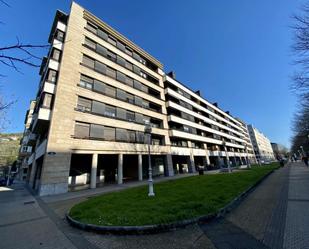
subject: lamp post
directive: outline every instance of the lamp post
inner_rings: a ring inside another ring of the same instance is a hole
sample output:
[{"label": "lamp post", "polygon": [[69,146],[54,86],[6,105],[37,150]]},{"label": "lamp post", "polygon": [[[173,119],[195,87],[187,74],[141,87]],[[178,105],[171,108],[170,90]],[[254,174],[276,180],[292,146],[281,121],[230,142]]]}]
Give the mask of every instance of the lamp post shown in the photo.
[{"label": "lamp post", "polygon": [[231,173],[232,172],[231,169],[229,159],[228,153],[227,152],[226,143],[224,140],[222,144],[223,145],[225,153],[226,153],[227,164],[228,168],[228,172]]},{"label": "lamp post", "polygon": [[152,174],[152,170],[151,159],[150,152],[151,134],[152,128],[149,122],[146,122],[145,125],[145,133],[146,133],[148,137],[147,141],[148,145],[148,173],[149,177],[148,182],[148,196],[153,197],[151,196],[155,196],[153,184]]}]

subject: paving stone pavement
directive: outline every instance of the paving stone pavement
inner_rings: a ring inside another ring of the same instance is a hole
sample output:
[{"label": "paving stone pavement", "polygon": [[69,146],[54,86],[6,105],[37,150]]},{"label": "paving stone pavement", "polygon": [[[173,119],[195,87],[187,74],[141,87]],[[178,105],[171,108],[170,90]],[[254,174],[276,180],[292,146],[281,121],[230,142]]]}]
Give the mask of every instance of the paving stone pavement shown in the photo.
[{"label": "paving stone pavement", "polygon": [[96,249],[100,248],[117,249],[134,249],[138,248],[151,249],[165,249],[169,248],[182,249],[227,249],[282,248],[286,249],[290,248],[309,249],[309,169],[301,163],[294,163],[276,171],[264,181],[243,201],[224,218],[218,219],[207,223],[191,225],[179,230],[159,234],[127,236],[102,235],[84,231],[69,226],[64,217],[67,210],[75,204],[86,199],[86,195],[72,195],[67,200],[63,196],[59,198],[45,198],[33,197],[29,191],[21,184],[14,184],[11,190],[0,187],[0,248],[26,249],[31,248],[59,248]]}]

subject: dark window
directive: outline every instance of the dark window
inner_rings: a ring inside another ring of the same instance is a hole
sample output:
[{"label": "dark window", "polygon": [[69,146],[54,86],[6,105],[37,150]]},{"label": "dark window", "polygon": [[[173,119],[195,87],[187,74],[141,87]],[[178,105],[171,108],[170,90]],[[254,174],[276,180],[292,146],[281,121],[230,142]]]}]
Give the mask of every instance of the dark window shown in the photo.
[{"label": "dark window", "polygon": [[123,51],[125,52],[125,45],[118,41],[117,42],[117,48],[118,48]]},{"label": "dark window", "polygon": [[115,39],[110,36],[109,35],[107,41],[111,44],[115,46],[116,46],[117,42]]},{"label": "dark window", "polygon": [[116,62],[116,54],[110,51],[107,51],[107,57],[108,59],[114,61],[112,62]]},{"label": "dark window", "polygon": [[94,82],[93,89],[98,92],[103,93],[107,92],[106,91],[106,85],[104,83],[97,80],[94,80]]},{"label": "dark window", "polygon": [[134,65],[133,66],[133,70],[136,74],[140,75],[140,71],[141,72],[139,67],[138,67]]},{"label": "dark window", "polygon": [[105,90],[105,94],[111,97],[114,97],[115,99],[116,95],[116,88],[112,87],[113,86],[106,85]]},{"label": "dark window", "polygon": [[105,110],[104,114],[107,116],[112,117],[116,117],[116,108],[112,106],[106,105],[105,106]]},{"label": "dark window", "polygon": [[133,79],[127,76],[126,77],[126,82],[125,83],[130,86],[133,87]]},{"label": "dark window", "polygon": [[120,119],[125,120],[126,118],[126,110],[122,108],[117,107],[117,117]]},{"label": "dark window", "polygon": [[136,142],[139,143],[144,143],[145,136],[143,132],[138,132],[137,130],[136,135]]},{"label": "dark window", "polygon": [[129,141],[129,136],[128,131],[124,129],[116,128],[116,140],[119,141]]},{"label": "dark window", "polygon": [[127,141],[131,142],[135,142],[136,141],[135,136],[135,131],[128,131],[128,138],[129,140]]},{"label": "dark window", "polygon": [[126,120],[131,121],[135,121],[135,113],[134,112],[126,111]]},{"label": "dark window", "polygon": [[143,99],[137,96],[135,96],[134,99],[134,103],[139,106],[143,106]]},{"label": "dark window", "polygon": [[122,66],[125,66],[126,64],[126,63],[125,59],[121,58],[123,57],[117,56],[117,63]]},{"label": "dark window", "polygon": [[134,103],[134,95],[127,93],[126,96],[126,101],[132,104]]},{"label": "dark window", "polygon": [[107,54],[108,50],[104,47],[98,44],[96,46],[96,52],[101,55],[105,57],[107,57]]},{"label": "dark window", "polygon": [[93,59],[84,55],[82,61],[83,64],[91,68],[94,68],[95,62]]},{"label": "dark window", "polygon": [[107,140],[111,141],[115,141],[115,128],[109,127],[104,127],[104,139]]},{"label": "dark window", "polygon": [[57,72],[55,70],[49,69],[48,74],[47,81],[55,83],[57,79]]},{"label": "dark window", "polygon": [[106,74],[108,76],[115,79],[116,77],[116,70],[113,69],[109,67],[107,67]]},{"label": "dark window", "polygon": [[118,71],[117,72],[117,80],[121,82],[126,83],[126,75]]},{"label": "dark window", "polygon": [[137,54],[138,53],[133,52],[133,58],[137,60],[138,61],[142,58]]},{"label": "dark window", "polygon": [[104,136],[104,126],[95,124],[91,124],[90,127],[90,137],[95,138],[102,138],[103,140]]},{"label": "dark window", "polygon": [[95,66],[94,66],[96,71],[100,72],[101,73],[106,74],[107,70],[106,64],[105,66],[103,63],[96,61],[95,62]]},{"label": "dark window", "polygon": [[130,48],[127,47],[126,46],[125,51],[128,55],[132,56],[133,52],[132,51]]},{"label": "dark window", "polygon": [[86,28],[93,33],[95,33],[96,35],[97,31],[97,27],[87,22]]},{"label": "dark window", "polygon": [[142,89],[142,83],[138,82],[140,81],[134,80],[134,88],[140,90]]},{"label": "dark window", "polygon": [[143,107],[148,109],[149,107],[149,102],[146,100],[144,100],[143,99],[142,104]]},{"label": "dark window", "polygon": [[96,49],[96,43],[95,42],[91,40],[86,37],[85,40],[85,45],[90,48],[94,50]]},{"label": "dark window", "polygon": [[82,111],[86,111],[90,112],[91,110],[92,101],[89,99],[84,98],[82,97],[78,97],[77,108],[78,110]]},{"label": "dark window", "polygon": [[100,29],[97,30],[97,35],[101,38],[107,41],[108,40],[108,36],[107,33],[106,33]]},{"label": "dark window", "polygon": [[127,98],[126,94],[127,96],[126,92],[120,89],[117,89],[117,97],[118,99],[126,101],[126,96]]},{"label": "dark window", "polygon": [[80,86],[88,89],[92,89],[93,83],[93,79],[83,75],[81,75],[80,83],[79,84]]},{"label": "dark window", "polygon": [[100,102],[94,101],[92,103],[92,112],[95,113],[103,115],[105,114],[105,104]]},{"label": "dark window", "polygon": [[76,122],[75,127],[75,136],[81,138],[88,138],[89,136],[90,127],[89,124]]},{"label": "dark window", "polygon": [[133,69],[133,64],[127,61],[125,61],[125,67],[130,70],[132,71]]},{"label": "dark window", "polygon": [[144,122],[143,118],[144,118],[142,114],[136,113],[135,114],[135,119],[137,123],[144,124]]}]

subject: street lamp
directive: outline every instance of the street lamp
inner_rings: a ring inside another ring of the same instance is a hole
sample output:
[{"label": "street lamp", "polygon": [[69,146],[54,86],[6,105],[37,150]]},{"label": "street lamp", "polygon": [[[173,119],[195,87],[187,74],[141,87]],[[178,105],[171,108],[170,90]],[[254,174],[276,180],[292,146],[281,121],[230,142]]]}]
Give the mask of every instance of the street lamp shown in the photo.
[{"label": "street lamp", "polygon": [[147,134],[148,138],[147,140],[148,144],[148,173],[149,177],[148,182],[149,189],[148,196],[153,197],[151,196],[155,196],[153,184],[152,174],[152,170],[151,159],[150,152],[151,134],[152,128],[150,122],[145,122],[145,134]]},{"label": "street lamp", "polygon": [[230,165],[228,153],[227,152],[226,143],[224,140],[222,144],[223,145],[226,156],[227,161],[228,171],[230,174],[232,171]]}]

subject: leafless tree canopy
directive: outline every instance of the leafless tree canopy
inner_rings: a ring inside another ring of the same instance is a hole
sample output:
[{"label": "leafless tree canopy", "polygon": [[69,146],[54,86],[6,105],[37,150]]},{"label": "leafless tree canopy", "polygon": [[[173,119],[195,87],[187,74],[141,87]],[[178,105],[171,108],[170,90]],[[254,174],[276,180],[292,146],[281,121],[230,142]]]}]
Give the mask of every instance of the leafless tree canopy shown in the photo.
[{"label": "leafless tree canopy", "polygon": [[302,146],[309,156],[309,112],[309,2],[302,7],[300,13],[293,16],[294,24],[293,28],[294,34],[294,43],[292,47],[295,57],[295,63],[298,69],[293,78],[293,90],[298,94],[299,98],[299,111],[294,115],[293,126],[293,130],[294,134],[292,138],[292,151],[297,152],[300,148]]}]

